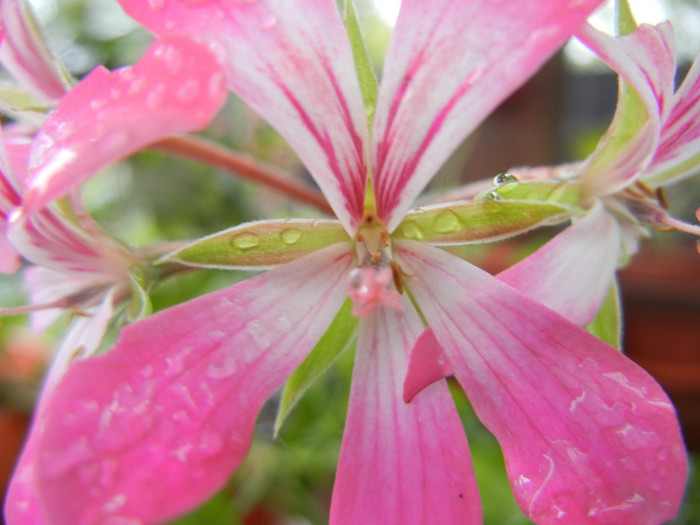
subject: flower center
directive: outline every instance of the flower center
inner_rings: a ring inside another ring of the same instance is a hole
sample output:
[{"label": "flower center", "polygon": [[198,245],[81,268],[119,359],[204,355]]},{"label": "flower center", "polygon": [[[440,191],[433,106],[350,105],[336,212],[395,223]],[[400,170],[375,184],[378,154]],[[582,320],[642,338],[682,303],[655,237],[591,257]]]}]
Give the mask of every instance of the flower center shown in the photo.
[{"label": "flower center", "polygon": [[391,241],[389,234],[379,222],[373,213],[367,213],[364,218],[354,240],[355,253],[357,266],[349,273],[348,294],[353,302],[352,314],[358,317],[365,317],[375,312],[382,306],[397,310],[401,310],[401,302],[399,292],[403,292],[400,271],[397,264],[392,260]]}]

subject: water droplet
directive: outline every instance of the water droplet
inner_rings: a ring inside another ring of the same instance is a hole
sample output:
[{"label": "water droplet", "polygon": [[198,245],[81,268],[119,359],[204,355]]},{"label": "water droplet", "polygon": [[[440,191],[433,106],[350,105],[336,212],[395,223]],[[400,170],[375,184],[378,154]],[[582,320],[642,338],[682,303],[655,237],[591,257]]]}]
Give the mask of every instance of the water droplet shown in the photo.
[{"label": "water droplet", "polygon": [[438,232],[443,233],[451,233],[459,229],[461,222],[460,218],[451,210],[446,210],[441,212],[435,217],[433,225]]},{"label": "water droplet", "polygon": [[262,26],[262,28],[267,30],[271,29],[276,26],[277,22],[277,18],[275,14],[271,14],[263,21]]},{"label": "water droplet", "polygon": [[232,239],[232,243],[234,247],[243,250],[248,250],[257,247],[260,243],[260,238],[254,233],[247,232],[238,235]]},{"label": "water droplet", "polygon": [[280,234],[281,239],[284,243],[289,245],[294,244],[300,239],[301,235],[301,230],[294,228],[288,228],[283,230]]},{"label": "water droplet", "polygon": [[212,433],[204,433],[200,439],[199,445],[199,449],[206,455],[210,456],[216,454],[221,451],[223,447],[223,443],[221,438],[219,435]]},{"label": "water droplet", "polygon": [[406,220],[401,225],[401,231],[404,237],[411,239],[420,240],[424,237],[416,222],[412,220]]},{"label": "water droplet", "polygon": [[179,88],[176,95],[179,101],[186,104],[193,101],[197,98],[200,93],[200,85],[199,81],[193,78],[190,78]]},{"label": "water droplet", "polygon": [[272,343],[272,335],[268,327],[263,323],[257,320],[252,320],[247,324],[246,329],[258,347],[262,349],[268,348]]},{"label": "water droplet", "polygon": [[101,109],[101,108],[105,106],[107,100],[103,99],[95,99],[91,101],[90,100],[89,106],[90,104],[90,108],[96,111]]},{"label": "water droplet", "polygon": [[493,184],[498,187],[507,184],[513,183],[518,181],[516,176],[510,173],[504,172],[506,173],[500,173],[495,176],[493,180]]},{"label": "water droplet", "polygon": [[161,58],[168,71],[173,75],[181,72],[183,67],[183,59],[180,51],[171,45],[164,45],[155,52],[155,55]]},{"label": "water droplet", "polygon": [[156,109],[160,107],[163,102],[166,89],[166,85],[163,83],[157,83],[151,90],[147,97],[146,104],[151,109]]},{"label": "water droplet", "polygon": [[130,136],[128,130],[121,128],[117,128],[99,141],[99,149],[104,153],[111,153],[119,151],[128,145],[130,141]]},{"label": "water droplet", "polygon": [[483,198],[483,200],[488,201],[496,201],[501,200],[501,196],[497,191],[493,190],[487,193]]},{"label": "water droplet", "polygon": [[165,6],[166,4],[166,0],[148,0],[148,4],[151,9],[151,10],[156,11],[162,10]]}]

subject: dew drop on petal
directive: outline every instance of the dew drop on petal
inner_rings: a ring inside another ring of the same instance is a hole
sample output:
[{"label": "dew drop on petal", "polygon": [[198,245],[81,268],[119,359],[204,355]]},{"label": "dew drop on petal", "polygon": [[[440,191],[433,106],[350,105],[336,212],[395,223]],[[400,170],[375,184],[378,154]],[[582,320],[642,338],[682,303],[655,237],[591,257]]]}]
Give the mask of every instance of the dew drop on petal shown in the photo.
[{"label": "dew drop on petal", "polygon": [[257,247],[260,243],[260,238],[256,234],[252,233],[242,233],[233,238],[231,241],[234,247],[245,251]]},{"label": "dew drop on petal", "polygon": [[147,106],[151,109],[158,109],[162,105],[164,98],[166,87],[164,83],[158,83],[151,89],[146,101]]},{"label": "dew drop on petal", "polygon": [[452,210],[445,210],[437,215],[434,220],[434,226],[437,231],[441,233],[450,233],[458,230],[461,224],[461,220]]},{"label": "dew drop on petal", "polygon": [[117,151],[127,146],[130,141],[130,136],[127,130],[122,128],[118,128],[111,132],[100,141],[99,145],[99,149],[106,153],[109,153]]},{"label": "dew drop on petal", "polygon": [[423,234],[415,221],[408,220],[401,223],[401,231],[404,236],[409,239],[420,240],[423,238]]},{"label": "dew drop on petal", "polygon": [[493,184],[498,187],[507,184],[513,183],[519,181],[515,175],[505,172],[507,173],[500,173],[495,176],[493,180]]},{"label": "dew drop on petal", "polygon": [[183,103],[189,103],[195,100],[199,95],[201,90],[199,81],[193,78],[190,78],[179,88],[176,95],[179,101]]},{"label": "dew drop on petal", "polygon": [[148,0],[148,4],[150,8],[154,11],[158,11],[163,9],[164,8],[166,4],[166,0]]},{"label": "dew drop on petal", "polygon": [[298,242],[301,236],[301,230],[294,228],[288,228],[283,230],[280,234],[281,239],[284,244],[290,245],[294,244]]},{"label": "dew drop on petal", "polygon": [[209,432],[202,435],[200,439],[199,446],[199,450],[206,455],[214,455],[218,453],[222,450],[223,446],[222,440],[220,436],[214,433]]}]

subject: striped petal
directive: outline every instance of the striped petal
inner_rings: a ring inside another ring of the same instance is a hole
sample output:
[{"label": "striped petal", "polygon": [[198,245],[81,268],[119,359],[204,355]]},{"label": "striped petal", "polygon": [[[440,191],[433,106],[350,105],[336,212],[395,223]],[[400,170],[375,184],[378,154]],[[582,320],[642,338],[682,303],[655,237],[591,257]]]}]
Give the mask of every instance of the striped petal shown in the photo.
[{"label": "striped petal", "polygon": [[30,165],[28,186],[25,196],[25,209],[34,211],[79,185],[102,168],[170,134],[198,130],[206,126],[224,103],[226,95],[222,74],[213,56],[204,47],[182,38],[170,38],[156,41],[136,65],[111,72],[101,67],[94,70],[67,95],[50,115],[35,139]]},{"label": "striped petal", "polygon": [[445,381],[436,383],[425,389],[409,404],[404,403],[402,396],[403,379],[407,371],[409,350],[422,329],[422,323],[408,300],[404,298],[403,313],[383,308],[373,315],[362,319],[359,332],[347,420],[333,495],[330,522],[335,525],[376,523],[401,525],[431,523],[481,523],[481,507],[465,434]]},{"label": "striped petal", "polygon": [[260,408],[302,360],[330,323],[345,298],[346,276],[352,264],[349,245],[335,245],[222,291],[216,292],[164,311],[125,328],[116,346],[104,355],[79,362],[72,366],[50,399],[40,426],[39,449],[36,475],[42,501],[52,524],[85,525],[92,523],[152,523],[168,520],[200,503],[221,487],[247,452]]},{"label": "striped petal", "polygon": [[406,281],[438,341],[453,365],[456,376],[481,420],[497,438],[503,450],[508,475],[518,503],[529,518],[540,524],[560,520],[570,523],[625,523],[658,524],[674,517],[680,505],[687,473],[687,461],[674,408],[658,384],[644,371],[616,350],[543,306],[536,303],[472,265],[435,248],[402,241],[398,248],[399,262],[407,273],[414,276]]},{"label": "striped petal", "polygon": [[584,21],[601,0],[561,2],[521,0],[485,1],[438,0],[434,1],[404,0],[385,62],[373,127],[373,170],[375,195],[380,219],[390,231],[394,229],[414,200],[454,149],[493,109],[532,75],[540,66]]},{"label": "striped petal", "polygon": [[220,57],[226,70],[229,87],[264,117],[284,137],[299,156],[323,191],[337,216],[352,236],[363,211],[365,179],[367,175],[365,153],[367,140],[367,123],[350,46],[334,0],[260,0],[253,2],[229,2],[222,0],[195,3],[182,0],[147,2],[140,0],[119,0],[126,12],[157,34],[185,34],[208,44]]},{"label": "striped petal", "polygon": [[548,307],[578,325],[584,325],[591,321],[603,302],[613,279],[620,258],[621,234],[617,221],[598,202],[590,212],[560,233],[534,253],[497,275],[498,279],[517,289],[531,299]]},{"label": "striped petal", "polygon": [[673,99],[675,68],[675,45],[671,24],[665,23],[658,26],[643,25],[633,33],[622,37],[614,37],[596,30],[589,25],[584,26],[577,36],[609,65],[636,93],[642,104],[640,110],[628,110],[636,103],[623,96],[618,102],[618,107],[611,126],[599,143],[595,151],[582,165],[580,173],[589,194],[597,196],[613,193],[629,185],[649,164],[659,144],[662,123],[670,112]]},{"label": "striped petal", "polygon": [[661,143],[657,149],[653,160],[643,176],[644,183],[654,187],[670,182],[676,182],[692,174],[696,173],[700,164],[700,53],[674,97],[673,106],[662,130]]}]

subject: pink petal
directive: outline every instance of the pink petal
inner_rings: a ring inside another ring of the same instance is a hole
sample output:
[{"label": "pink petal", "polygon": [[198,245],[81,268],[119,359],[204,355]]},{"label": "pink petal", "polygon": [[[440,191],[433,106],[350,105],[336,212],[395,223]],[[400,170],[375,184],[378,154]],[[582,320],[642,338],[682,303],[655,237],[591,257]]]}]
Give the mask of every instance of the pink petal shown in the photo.
[{"label": "pink petal", "polygon": [[347,273],[352,265],[350,247],[342,242],[222,291],[216,292],[166,310],[125,328],[115,348],[98,357],[81,361],[73,365],[53,394],[40,425],[37,479],[46,512],[55,525],[84,525],[91,523],[163,522],[197,505],[223,485],[248,449],[258,411],[318,340],[344,301]]},{"label": "pink petal", "polygon": [[166,2],[145,2],[141,0],[119,0],[129,14],[157,34],[187,34],[200,41],[208,43],[220,56],[226,69],[229,87],[265,118],[289,143],[307,167],[323,191],[336,214],[350,234],[354,233],[362,214],[364,199],[364,186],[367,173],[366,163],[367,123],[350,47],[335,2],[331,0],[273,0],[250,2],[227,2],[220,0],[194,4],[185,0],[170,0]]},{"label": "pink petal", "polygon": [[13,245],[6,236],[6,224],[3,218],[0,217],[0,273],[5,273],[10,274],[14,273],[19,269],[21,262],[18,254]]},{"label": "pink petal", "polygon": [[697,157],[700,153],[700,54],[699,54],[674,97],[673,106],[662,130],[661,143],[658,148],[651,164],[644,174],[643,179],[645,183],[657,186],[672,180],[676,182],[696,172],[700,161]]},{"label": "pink petal", "polygon": [[668,22],[657,26],[642,26],[632,34],[621,37],[614,37],[596,30],[588,25],[582,27],[578,37],[609,65],[636,91],[646,108],[649,120],[646,126],[625,143],[624,147],[615,146],[617,150],[610,151],[610,137],[618,132],[617,128],[622,125],[621,116],[617,114],[610,128],[597,147],[581,168],[581,174],[592,195],[604,195],[616,192],[631,183],[649,164],[659,143],[661,125],[670,111],[673,98],[675,67],[675,47],[672,29]]},{"label": "pink petal", "polygon": [[574,2],[528,1],[480,1],[440,0],[428,2],[421,0],[404,0],[385,62],[372,133],[374,152],[373,167],[375,192],[379,217],[390,231],[394,229],[414,200],[454,149],[496,106],[530,77],[544,61],[558,49],[601,1],[587,0]]},{"label": "pink petal", "polygon": [[25,207],[33,211],[67,192],[93,175],[100,169],[170,134],[203,129],[226,100],[222,74],[213,56],[203,47],[183,38],[166,38],[154,43],[139,62],[111,73],[102,67],[95,69],[68,94],[51,114],[36,137],[33,150],[28,188],[25,198]]},{"label": "pink petal", "polygon": [[[73,360],[77,357],[83,358],[93,355],[98,348],[106,331],[108,323],[113,315],[113,294],[109,293],[93,314],[87,317],[81,317],[72,325],[60,347],[45,380],[40,399],[35,409],[35,418],[38,422],[44,418],[43,412],[55,387],[63,376]],[[8,524],[27,525],[47,525],[51,522],[46,517],[39,498],[34,466],[38,460],[38,440],[39,433],[38,424],[32,427],[17,465],[13,474],[6,498],[5,517]]]},{"label": "pink petal", "polygon": [[402,385],[408,362],[408,352],[422,328],[422,324],[411,304],[404,296],[403,314],[384,308],[373,315],[361,320],[347,419],[333,494],[330,524],[362,524],[481,523],[481,507],[465,434],[445,381],[432,385],[419,394],[409,405],[402,401]]},{"label": "pink petal", "polygon": [[401,265],[407,273],[415,276],[407,282],[442,348],[453,363],[458,379],[481,420],[497,438],[503,450],[508,474],[519,505],[533,521],[545,523],[560,519],[570,523],[624,523],[657,524],[674,517],[680,505],[687,473],[687,462],[676,415],[669,399],[652,377],[619,352],[543,306],[533,302],[472,265],[435,248],[402,241],[398,249]]},{"label": "pink petal", "polygon": [[45,44],[27,19],[31,14],[27,12],[29,8],[25,1],[17,0],[3,0],[0,6],[0,18],[5,28],[6,32],[4,41],[0,47],[0,59],[5,67],[25,86],[30,88],[48,101],[55,101],[61,98],[67,91],[66,83]]},{"label": "pink petal", "polygon": [[598,202],[590,212],[570,226],[529,256],[497,275],[498,279],[517,289],[533,301],[543,304],[578,325],[584,325],[592,320],[604,300],[613,279],[620,257],[621,235],[620,228],[615,218]]},{"label": "pink petal", "polygon": [[452,364],[437,340],[432,330],[428,326],[416,341],[410,353],[410,360],[406,377],[404,382],[403,395],[404,401],[408,403],[423,389],[434,382],[454,374]]}]

